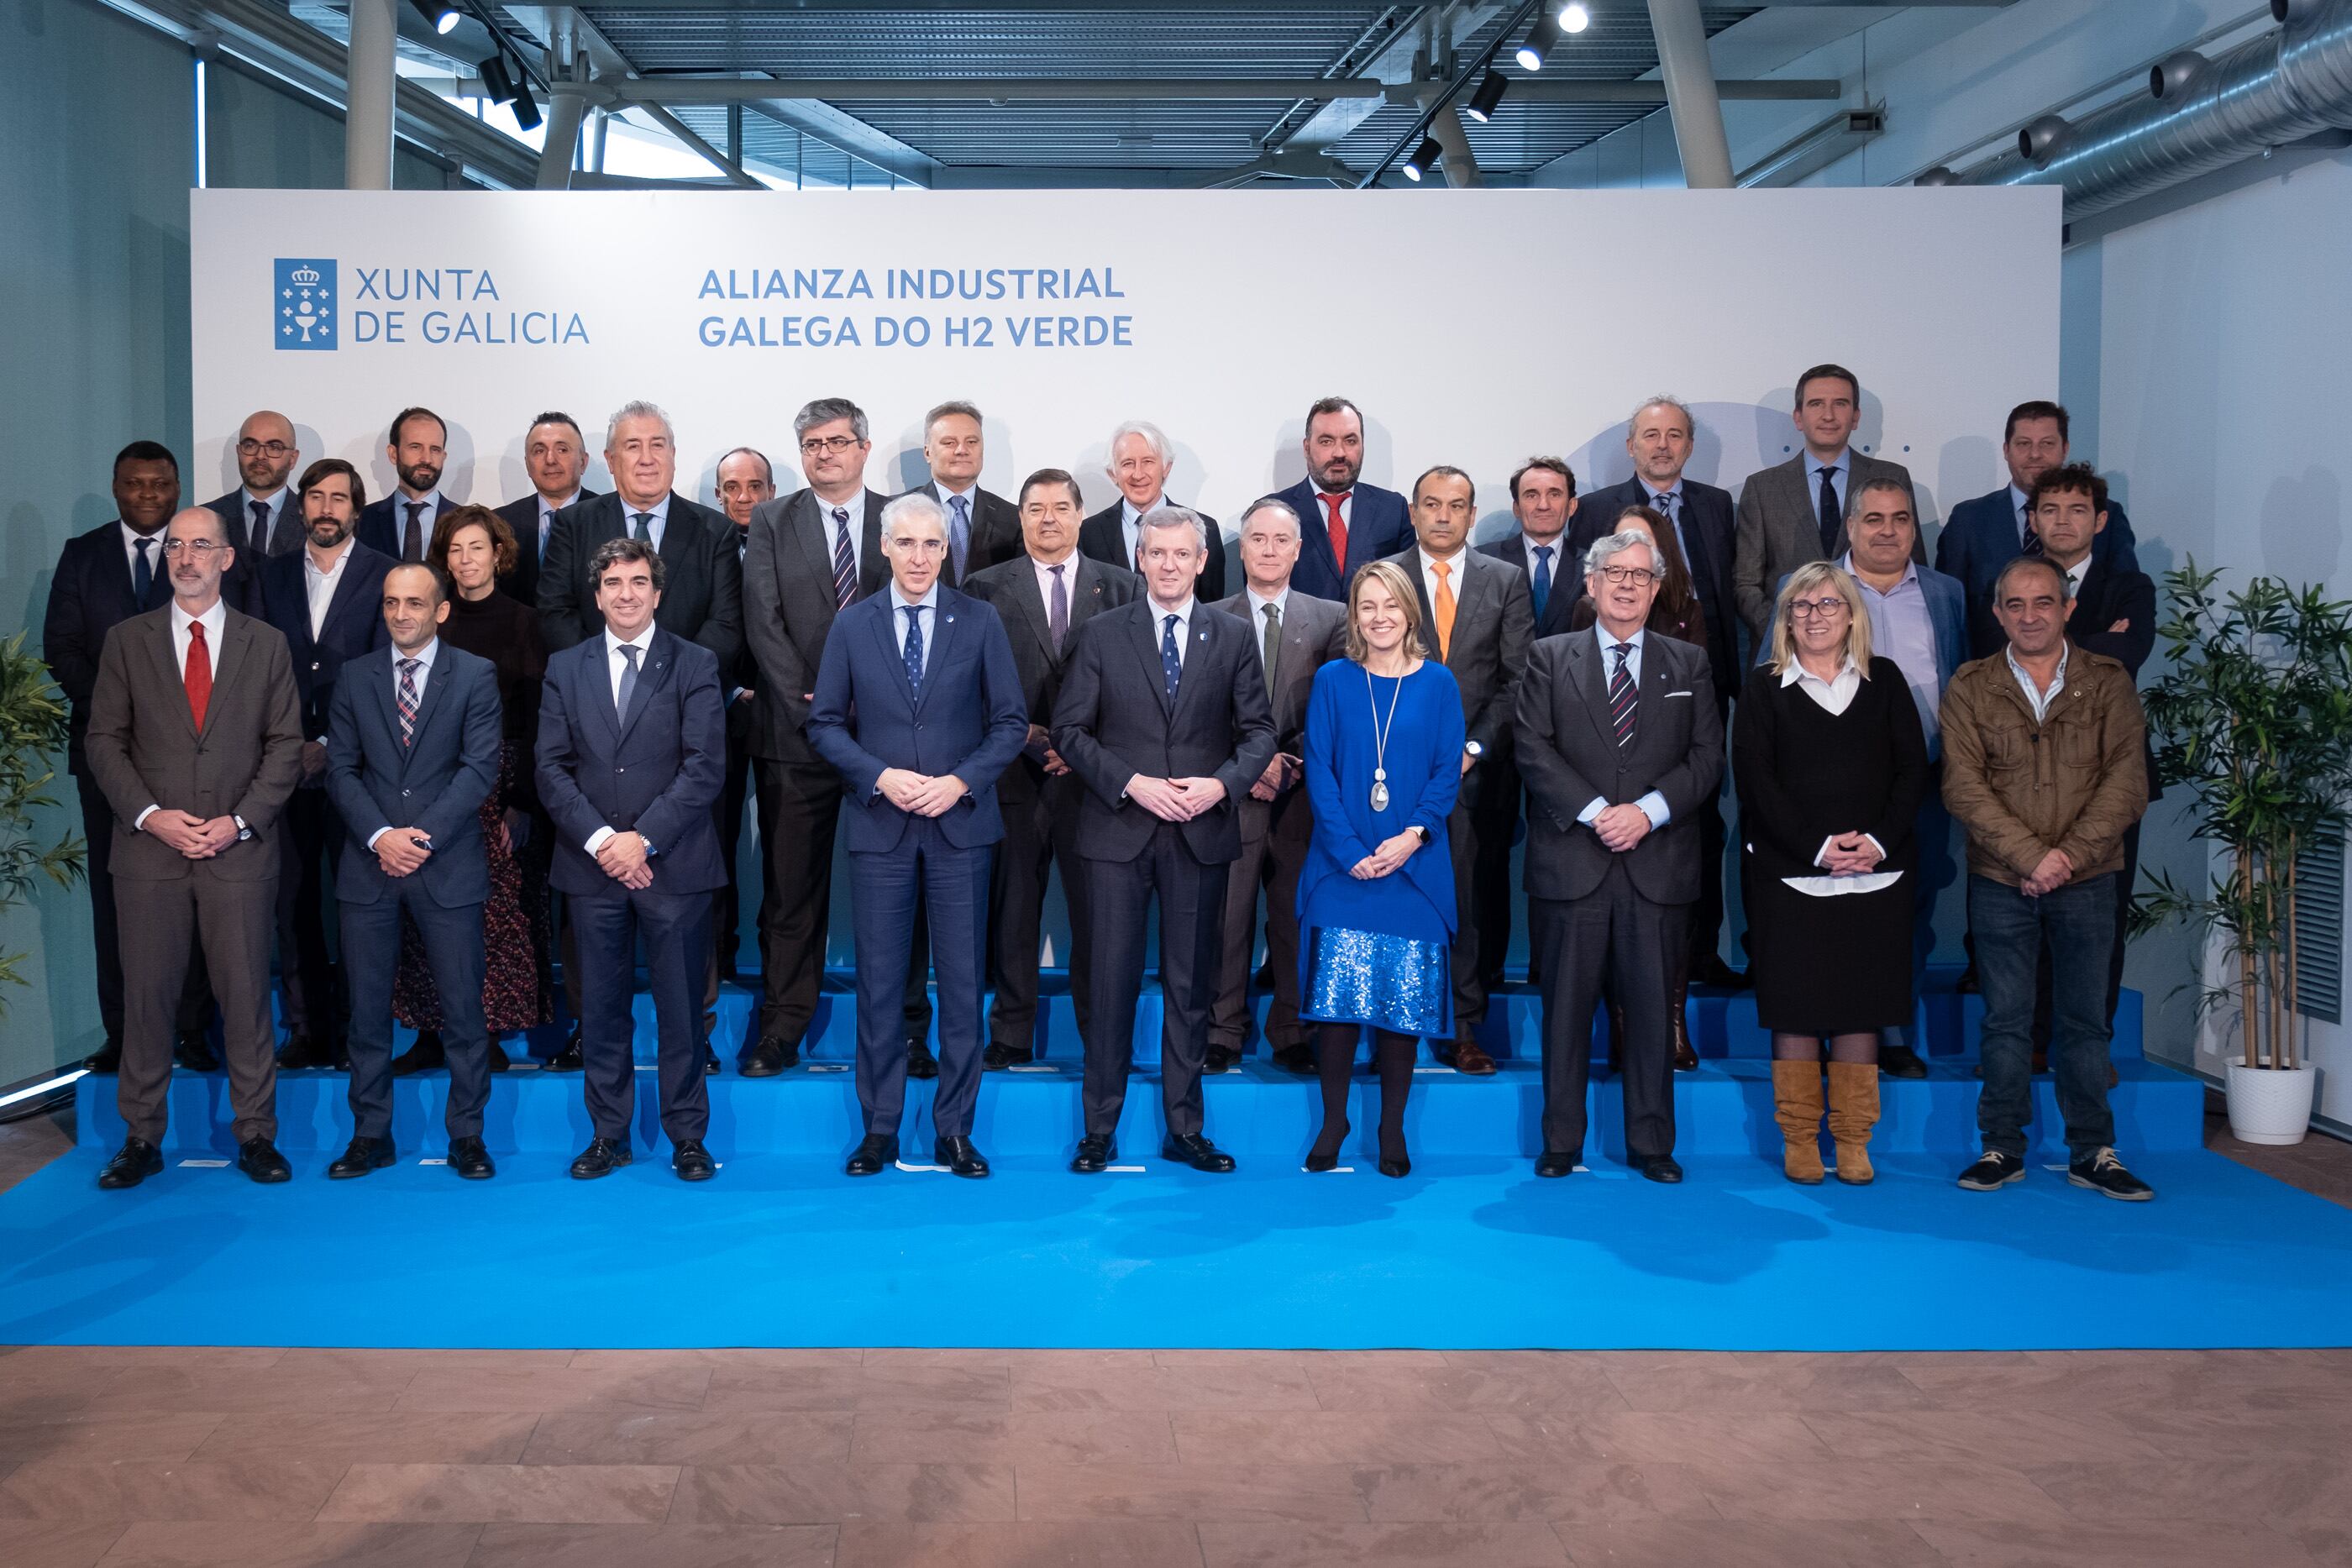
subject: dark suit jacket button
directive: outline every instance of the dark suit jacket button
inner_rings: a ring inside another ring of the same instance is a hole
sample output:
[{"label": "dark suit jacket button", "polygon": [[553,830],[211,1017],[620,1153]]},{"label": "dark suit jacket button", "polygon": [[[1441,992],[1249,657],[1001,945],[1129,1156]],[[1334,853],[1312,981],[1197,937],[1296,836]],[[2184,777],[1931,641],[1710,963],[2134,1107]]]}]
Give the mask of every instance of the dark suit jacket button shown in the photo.
[{"label": "dark suit jacket button", "polygon": [[625,773],[625,767],[620,767],[615,769],[616,773]]}]

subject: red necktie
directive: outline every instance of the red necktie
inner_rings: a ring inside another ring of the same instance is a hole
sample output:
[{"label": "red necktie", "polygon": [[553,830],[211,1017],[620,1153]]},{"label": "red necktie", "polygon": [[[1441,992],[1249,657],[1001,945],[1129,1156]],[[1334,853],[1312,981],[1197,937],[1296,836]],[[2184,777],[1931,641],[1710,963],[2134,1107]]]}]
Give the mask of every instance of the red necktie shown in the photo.
[{"label": "red necktie", "polygon": [[1326,507],[1328,515],[1327,530],[1331,542],[1335,561],[1344,576],[1347,564],[1347,525],[1341,515],[1341,507],[1346,498],[1345,495],[1335,495],[1318,491],[1318,497]]},{"label": "red necktie", "polygon": [[199,620],[190,622],[191,640],[184,672],[184,683],[195,728],[200,734],[205,725],[213,680],[213,673],[204,623]]}]

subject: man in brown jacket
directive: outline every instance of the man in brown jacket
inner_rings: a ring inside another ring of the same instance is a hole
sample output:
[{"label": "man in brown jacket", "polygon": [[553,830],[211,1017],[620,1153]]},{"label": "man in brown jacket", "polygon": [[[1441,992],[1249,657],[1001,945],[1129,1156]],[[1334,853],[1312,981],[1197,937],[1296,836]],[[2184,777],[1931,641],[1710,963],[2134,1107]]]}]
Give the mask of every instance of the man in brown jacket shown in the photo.
[{"label": "man in brown jacket", "polygon": [[1963,1188],[1988,1192],[2024,1178],[2031,1099],[2032,1036],[2039,954],[2046,943],[2053,970],[2054,1024],[2051,1058],[2070,1157],[2069,1181],[2121,1200],[2142,1201],[2154,1196],[2116,1156],[2105,1080],[2110,1038],[2104,1000],[2125,861],[2121,838],[2147,808],[2143,711],[2130,674],[2120,663],[2069,643],[2065,624],[2074,605],[2064,573],[2042,556],[2021,556],[2004,570],[1994,586],[1994,613],[2010,641],[2004,652],[1964,665],[1948,686],[1941,706],[1945,803],[1967,831],[1968,900],[1985,1005],[1979,1121],[1984,1153],[1958,1179]]}]

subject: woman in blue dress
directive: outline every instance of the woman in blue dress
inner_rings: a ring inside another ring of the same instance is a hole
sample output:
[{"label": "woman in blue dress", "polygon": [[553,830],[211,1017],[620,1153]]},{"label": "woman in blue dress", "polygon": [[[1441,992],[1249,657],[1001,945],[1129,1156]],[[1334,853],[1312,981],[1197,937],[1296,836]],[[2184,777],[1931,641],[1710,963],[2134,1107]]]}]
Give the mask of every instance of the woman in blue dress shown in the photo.
[{"label": "woman in blue dress", "polygon": [[1401,568],[1382,560],[1359,570],[1350,587],[1345,660],[1328,663],[1317,671],[1307,712],[1303,760],[1314,825],[1298,894],[1304,1019],[1317,1023],[1324,1124],[1305,1164],[1309,1172],[1331,1171],[1349,1132],[1348,1102],[1356,1048],[1364,1026],[1371,1027],[1381,1093],[1379,1170],[1391,1177],[1409,1173],[1402,1122],[1418,1037],[1452,1038],[1450,954],[1457,917],[1445,824],[1458,792],[1465,727],[1458,688],[1451,673],[1426,653],[1417,593]]}]

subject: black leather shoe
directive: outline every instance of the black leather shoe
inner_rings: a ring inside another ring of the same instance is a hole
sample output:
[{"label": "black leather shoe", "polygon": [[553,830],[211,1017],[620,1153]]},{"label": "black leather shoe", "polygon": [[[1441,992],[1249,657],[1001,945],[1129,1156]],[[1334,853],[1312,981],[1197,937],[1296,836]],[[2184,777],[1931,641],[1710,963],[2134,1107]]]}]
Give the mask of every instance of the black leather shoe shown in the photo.
[{"label": "black leather shoe", "polygon": [[719,1060],[709,1040],[707,1037],[703,1043],[704,1059],[704,1071],[706,1076],[719,1076],[722,1071]]},{"label": "black leather shoe", "polygon": [[1230,1173],[1235,1168],[1235,1162],[1231,1155],[1219,1149],[1203,1134],[1172,1134],[1164,1140],[1160,1157],[1187,1164],[1196,1170],[1214,1174]]},{"label": "black leather shoe", "polygon": [[1536,1176],[1548,1178],[1564,1177],[1572,1174],[1578,1162],[1579,1155],[1572,1153],[1547,1151],[1538,1156],[1534,1167]]},{"label": "black leather shoe", "polygon": [[992,1043],[985,1049],[982,1058],[983,1070],[999,1071],[1015,1065],[1028,1064],[1035,1060],[1035,1051],[1031,1048]]},{"label": "black leather shoe", "polygon": [[1277,1048],[1270,1056],[1275,1065],[1289,1072],[1303,1076],[1315,1076],[1318,1071],[1313,1049],[1304,1044]]},{"label": "black leather shoe", "polygon": [[1206,1050],[1202,1070],[1205,1073],[1221,1074],[1232,1070],[1241,1059],[1240,1051],[1212,1045]]},{"label": "black leather shoe", "polygon": [[1746,989],[1752,984],[1745,973],[1731,968],[1717,953],[1710,952],[1698,956],[1692,965],[1689,977],[1692,984],[1728,989]]},{"label": "black leather shoe", "polygon": [[110,1040],[97,1051],[85,1058],[81,1065],[85,1071],[94,1074],[113,1074],[119,1071],[121,1054],[121,1042]]},{"label": "black leather shoe", "polygon": [[1978,994],[1980,989],[1977,967],[1971,960],[1966,966],[1955,983],[1954,991],[1958,994]]},{"label": "black leather shoe", "polygon": [[583,1053],[583,1032],[580,1026],[575,1025],[562,1051],[545,1061],[541,1070],[555,1072],[577,1072],[584,1070],[584,1059]]},{"label": "black leather shoe", "polygon": [[745,1078],[761,1078],[774,1076],[799,1064],[799,1053],[795,1043],[777,1036],[768,1036],[761,1039],[752,1051],[742,1062],[739,1071]]},{"label": "black leather shoe", "polygon": [[220,1063],[204,1033],[192,1031],[180,1033],[175,1040],[174,1060],[180,1067],[197,1072],[211,1072],[218,1070]]},{"label": "black leather shoe", "polygon": [[446,1165],[457,1176],[467,1180],[488,1180],[496,1175],[496,1167],[480,1137],[464,1137],[452,1140],[448,1147]]},{"label": "black leather shoe", "polygon": [[1678,1163],[1670,1156],[1660,1155],[1641,1162],[1637,1168],[1645,1179],[1666,1185],[1680,1184],[1684,1179],[1684,1173]]},{"label": "black leather shoe", "polygon": [[102,1170],[97,1183],[101,1189],[119,1190],[137,1186],[149,1176],[160,1174],[164,1166],[158,1147],[137,1137],[129,1137]]},{"label": "black leather shoe", "polygon": [[1402,1155],[1393,1156],[1384,1155],[1380,1158],[1377,1168],[1381,1176],[1395,1178],[1402,1178],[1410,1174],[1411,1166],[1409,1158]]},{"label": "black leather shoe", "polygon": [[394,1164],[395,1151],[390,1139],[355,1135],[342,1155],[331,1164],[327,1174],[331,1180],[345,1180],[362,1176]]},{"label": "black leather shoe", "polygon": [[674,1145],[672,1164],[675,1174],[683,1181],[695,1182],[709,1180],[715,1175],[716,1165],[701,1140],[684,1140]]},{"label": "black leather shoe", "polygon": [[328,1067],[331,1061],[331,1054],[323,1045],[307,1033],[295,1033],[289,1037],[285,1045],[278,1053],[277,1063],[280,1071],[293,1071]]},{"label": "black leather shoe", "polygon": [[257,1137],[241,1144],[237,1166],[257,1184],[273,1185],[290,1181],[292,1174],[289,1165],[268,1137]]},{"label": "black leather shoe", "polygon": [[1303,1160],[1303,1169],[1309,1174],[1327,1174],[1336,1169],[1347,1137],[1352,1129],[1344,1122],[1336,1131],[1328,1125],[1320,1129],[1316,1142]]},{"label": "black leather shoe", "polygon": [[503,1073],[510,1070],[511,1061],[499,1040],[493,1037],[488,1043],[488,1061],[489,1072]]},{"label": "black leather shoe", "polygon": [[988,1163],[969,1136],[941,1137],[935,1143],[934,1162],[945,1167],[954,1176],[971,1178],[985,1178],[991,1174]]},{"label": "black leather shoe", "polygon": [[573,1179],[587,1180],[600,1178],[632,1163],[633,1154],[625,1143],[596,1136],[571,1165],[570,1173]]},{"label": "black leather shoe", "polygon": [[442,1039],[437,1030],[420,1030],[413,1046],[392,1061],[390,1071],[394,1077],[411,1075],[420,1071],[442,1068],[446,1065],[446,1053]]},{"label": "black leather shoe", "polygon": [[845,1164],[845,1174],[853,1176],[871,1176],[878,1174],[896,1161],[899,1151],[896,1138],[879,1134],[866,1134]]},{"label": "black leather shoe", "polygon": [[1068,1168],[1075,1174],[1102,1174],[1117,1155],[1115,1140],[1108,1136],[1087,1135],[1081,1138]]},{"label": "black leather shoe", "polygon": [[1878,1064],[1881,1073],[1886,1077],[1907,1080],[1925,1079],[1929,1075],[1927,1066],[1913,1048],[1906,1045],[1881,1044]]},{"label": "black leather shoe", "polygon": [[908,1074],[910,1079],[933,1080],[939,1076],[938,1061],[924,1040],[910,1039],[908,1043]]}]

